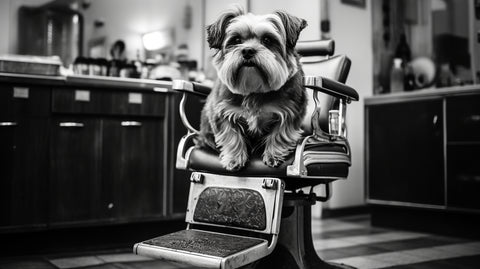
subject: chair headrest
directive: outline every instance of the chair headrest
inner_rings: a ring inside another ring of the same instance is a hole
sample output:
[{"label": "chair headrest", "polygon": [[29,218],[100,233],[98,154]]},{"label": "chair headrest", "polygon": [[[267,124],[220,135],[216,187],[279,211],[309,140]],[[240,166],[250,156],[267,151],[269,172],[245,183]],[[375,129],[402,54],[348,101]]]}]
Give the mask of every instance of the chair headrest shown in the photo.
[{"label": "chair headrest", "polygon": [[335,50],[335,45],[334,40],[317,40],[313,41],[301,41],[297,42],[296,49],[299,54],[304,57],[307,56],[331,56],[334,54]]}]

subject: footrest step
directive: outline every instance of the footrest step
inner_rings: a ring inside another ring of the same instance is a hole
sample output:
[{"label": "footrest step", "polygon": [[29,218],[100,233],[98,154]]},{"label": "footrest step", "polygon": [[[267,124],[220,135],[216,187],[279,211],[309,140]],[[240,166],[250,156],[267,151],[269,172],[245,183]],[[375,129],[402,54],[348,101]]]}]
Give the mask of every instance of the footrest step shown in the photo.
[{"label": "footrest step", "polygon": [[237,268],[257,260],[268,255],[268,241],[263,239],[232,235],[192,229],[193,230],[184,230],[158,237],[134,245],[134,253],[145,256],[167,260],[186,263],[196,266],[211,268]]}]

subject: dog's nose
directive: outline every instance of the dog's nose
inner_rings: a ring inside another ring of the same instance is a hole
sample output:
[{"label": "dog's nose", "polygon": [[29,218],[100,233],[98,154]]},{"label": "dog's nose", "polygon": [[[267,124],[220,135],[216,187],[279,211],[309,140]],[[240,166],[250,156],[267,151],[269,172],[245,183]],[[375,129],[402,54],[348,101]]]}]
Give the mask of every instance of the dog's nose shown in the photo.
[{"label": "dog's nose", "polygon": [[251,48],[243,48],[242,50],[242,54],[245,59],[249,59],[251,58],[255,55],[256,51],[255,49]]}]

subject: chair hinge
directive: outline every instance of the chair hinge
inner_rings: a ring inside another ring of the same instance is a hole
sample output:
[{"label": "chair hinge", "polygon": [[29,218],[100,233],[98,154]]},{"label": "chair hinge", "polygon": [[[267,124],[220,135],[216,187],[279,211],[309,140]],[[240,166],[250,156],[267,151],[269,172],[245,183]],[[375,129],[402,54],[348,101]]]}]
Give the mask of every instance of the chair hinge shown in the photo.
[{"label": "chair hinge", "polygon": [[203,184],[204,180],[204,175],[199,173],[195,173],[195,172],[191,174],[190,181],[194,183],[196,183]]},{"label": "chair hinge", "polygon": [[276,189],[277,187],[277,181],[274,179],[264,179],[263,181],[262,188],[269,189]]}]

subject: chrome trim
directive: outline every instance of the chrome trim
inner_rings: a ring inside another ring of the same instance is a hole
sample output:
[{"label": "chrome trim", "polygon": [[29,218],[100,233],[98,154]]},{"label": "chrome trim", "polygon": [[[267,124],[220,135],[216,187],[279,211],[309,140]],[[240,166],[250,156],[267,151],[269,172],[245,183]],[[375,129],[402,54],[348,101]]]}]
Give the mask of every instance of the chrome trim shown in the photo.
[{"label": "chrome trim", "polygon": [[193,127],[189,121],[185,111],[186,99],[187,101],[188,96],[185,92],[182,96],[182,98],[179,105],[179,112],[181,120],[184,125],[188,130],[190,132],[198,134],[199,132],[198,130]]},{"label": "chrome trim", "polygon": [[142,243],[136,243],[133,248],[133,252],[138,255],[155,258],[160,258],[169,261],[180,261],[184,263],[205,268],[220,268],[221,262],[221,258],[207,255],[188,252],[189,251],[176,250],[155,246],[150,245]]},{"label": "chrome trim", "polygon": [[186,170],[187,168],[187,162],[190,153],[193,148],[194,147],[190,147],[188,150],[186,149],[187,143],[189,143],[197,134],[188,132],[190,133],[188,133],[182,137],[178,144],[177,148],[176,161],[176,168],[180,170]]},{"label": "chrome trim", "polygon": [[[249,264],[270,254],[272,250],[269,248],[267,239],[254,238],[261,242],[251,247],[225,257],[215,256],[176,249],[171,249],[143,243],[136,243],[133,248],[133,253],[139,255],[171,261],[179,262],[203,268],[230,269],[237,268]],[[221,234],[223,233],[193,229],[204,233],[213,234]],[[230,235],[234,237],[253,239],[251,237],[236,235]]]},{"label": "chrome trim", "polygon": [[82,128],[84,127],[84,123],[76,122],[60,122],[59,125],[59,127],[70,128]]},{"label": "chrome trim", "polygon": [[0,122],[0,127],[5,127],[14,126],[18,126],[18,123],[16,122]]},{"label": "chrome trim", "polygon": [[194,92],[194,89],[193,84],[187,81],[183,80],[173,80],[172,83],[172,90],[181,91],[185,91]]},{"label": "chrome trim", "polygon": [[138,121],[122,121],[121,124],[121,126],[126,127],[141,127],[142,125],[142,123]]},{"label": "chrome trim", "polygon": [[323,88],[323,82],[322,77],[318,76],[304,76],[303,79],[303,84],[306,86],[313,86]]},{"label": "chrome trim", "polygon": [[299,177],[300,176],[307,176],[307,171],[304,162],[303,158],[303,154],[305,147],[305,146],[310,139],[314,137],[314,135],[310,135],[306,137],[305,137],[301,143],[297,144],[297,146],[295,152],[295,156],[293,161],[292,164],[287,166],[286,172],[287,176]]}]

